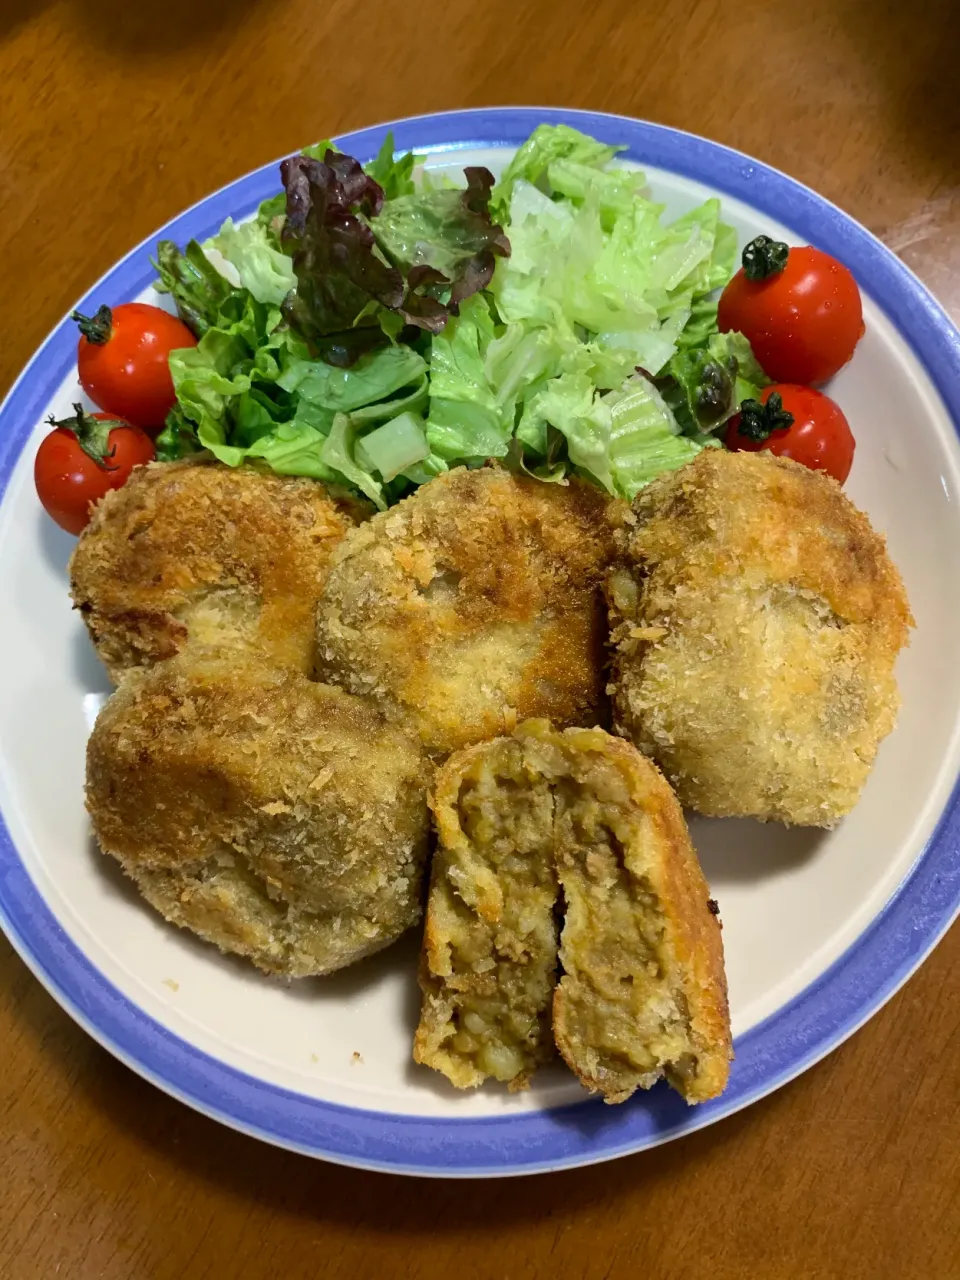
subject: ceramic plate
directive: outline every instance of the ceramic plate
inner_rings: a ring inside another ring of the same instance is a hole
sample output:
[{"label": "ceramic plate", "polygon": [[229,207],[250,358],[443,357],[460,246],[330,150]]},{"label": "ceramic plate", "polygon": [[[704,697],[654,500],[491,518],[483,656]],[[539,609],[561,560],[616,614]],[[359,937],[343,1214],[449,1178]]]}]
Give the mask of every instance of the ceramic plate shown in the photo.
[{"label": "ceramic plate", "polygon": [[[832,834],[733,821],[693,820],[693,837],[723,916],[736,1056],[728,1091],[717,1101],[692,1109],[663,1085],[617,1108],[590,1101],[561,1067],[545,1070],[528,1093],[511,1096],[493,1087],[462,1095],[410,1060],[416,1013],[415,938],[332,978],[284,986],[165,924],[146,907],[90,839],[82,798],[85,737],[109,687],[68,598],[65,566],[73,542],[44,516],[34,496],[31,467],[48,412],[62,416],[77,396],[75,326],[64,319],[38,352],[0,409],[0,655],[0,922],[23,958],[70,1014],[108,1049],[155,1084],[207,1114],[261,1139],[338,1162],[396,1172],[445,1176],[521,1174],[587,1164],[653,1146],[719,1120],[785,1083],[830,1051],[879,1008],[919,964],[948,926],[960,903],[958,772],[960,768],[960,667],[954,652],[960,625],[960,335],[915,277],[869,233],[811,191],[748,157],[691,135],[619,117],[536,108],[443,113],[393,124],[398,148],[415,149],[433,168],[483,163],[496,170],[540,121],[565,122],[627,149],[626,156],[644,167],[654,194],[676,214],[716,193],[743,242],[760,232],[827,250],[850,267],[863,290],[867,335],[830,389],[852,423],[859,447],[847,491],[885,534],[905,580],[918,626],[898,668],[904,706],[856,811]],[[226,216],[243,217],[279,188],[276,164],[251,173],[185,212],[121,261],[78,304],[81,310],[152,296],[150,254],[160,234],[180,242],[214,234]],[[383,125],[340,138],[342,149],[366,162],[378,150],[387,128]]]}]

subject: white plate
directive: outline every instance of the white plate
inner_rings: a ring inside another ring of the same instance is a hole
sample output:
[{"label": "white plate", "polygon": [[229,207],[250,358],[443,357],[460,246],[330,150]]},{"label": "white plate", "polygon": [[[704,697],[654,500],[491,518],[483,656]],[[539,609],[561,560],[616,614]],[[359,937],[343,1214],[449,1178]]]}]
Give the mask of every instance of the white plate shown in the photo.
[{"label": "white plate", "polygon": [[[77,397],[74,327],[66,321],[50,336],[0,410],[0,598],[5,604],[0,695],[0,917],[15,946],[64,1006],[111,1050],[156,1083],[207,1113],[271,1141],[343,1162],[398,1171],[452,1175],[529,1172],[583,1164],[655,1144],[728,1114],[789,1079],[839,1043],[895,990],[946,929],[960,898],[955,785],[960,767],[960,666],[952,653],[960,625],[957,419],[960,415],[960,340],[952,325],[901,263],[841,212],[783,176],[722,147],[656,126],[584,113],[517,109],[424,117],[394,125],[398,147],[415,147],[435,166],[484,163],[495,170],[541,119],[562,120],[628,149],[645,169],[654,194],[677,213],[717,192],[743,243],[761,231],[795,243],[816,243],[849,264],[862,287],[867,334],[830,389],[851,422],[859,446],[847,491],[885,534],[907,586],[918,627],[898,669],[904,708],[855,812],[832,834],[743,822],[694,820],[693,835],[722,914],[737,1058],[725,1097],[692,1110],[661,1087],[616,1109],[584,1101],[579,1085],[560,1068],[545,1070],[527,1094],[511,1095],[492,1087],[461,1095],[409,1058],[417,1010],[414,938],[335,977],[283,986],[163,923],[91,843],[82,801],[85,740],[108,684],[68,599],[65,566],[73,542],[42,514],[33,492],[32,463],[48,412],[63,416]],[[152,297],[149,255],[161,233],[180,242],[213,234],[225,216],[243,217],[279,187],[276,166],[267,166],[195,206],[118,264],[79,306]],[[378,149],[384,127],[342,138],[343,149],[365,161]]]}]

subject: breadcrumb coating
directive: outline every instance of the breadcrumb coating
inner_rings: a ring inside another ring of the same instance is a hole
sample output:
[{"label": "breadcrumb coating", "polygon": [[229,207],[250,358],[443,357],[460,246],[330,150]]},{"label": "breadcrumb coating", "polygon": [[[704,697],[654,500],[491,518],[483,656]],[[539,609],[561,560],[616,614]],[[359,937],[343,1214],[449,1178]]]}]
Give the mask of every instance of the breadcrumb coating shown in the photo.
[{"label": "breadcrumb coating", "polygon": [[711,816],[747,816],[793,824],[830,827],[853,808],[873,764],[880,741],[893,728],[899,702],[893,666],[913,624],[903,586],[881,538],[830,477],[769,454],[710,450],[677,472],[658,479],[639,494],[634,503],[635,526],[621,534],[619,557],[607,580],[614,656],[610,686],[617,728],[660,765],[684,805]]},{"label": "breadcrumb coating", "polygon": [[437,756],[509,730],[522,718],[542,714],[561,724],[605,722],[604,667],[605,622],[601,583],[613,550],[613,530],[629,509],[588,484],[551,485],[492,466],[477,470],[458,469],[438,477],[393,508],[352,531],[336,550],[318,612],[317,656],[319,677],[375,700],[390,715],[413,723],[429,753]]},{"label": "breadcrumb coating", "polygon": [[147,899],[166,918],[225,950],[247,957],[267,973],[301,976],[331,972],[391,943],[418,920],[429,831],[425,762],[417,743],[398,727],[386,725],[372,708],[340,690],[309,681],[299,672],[268,667],[259,656],[236,651],[224,655],[192,646],[184,654],[144,671],[129,674],[101,711],[88,746],[86,800],[101,849],[117,859]]},{"label": "breadcrumb coating", "polygon": [[312,673],[314,654],[314,614],[333,548],[368,510],[354,500],[335,498],[317,481],[278,476],[246,466],[234,469],[212,461],[191,460],[138,467],[123,487],[109,492],[97,507],[74,552],[70,566],[72,597],[115,684],[128,670],[172,657],[188,643],[255,646],[272,662]]}]

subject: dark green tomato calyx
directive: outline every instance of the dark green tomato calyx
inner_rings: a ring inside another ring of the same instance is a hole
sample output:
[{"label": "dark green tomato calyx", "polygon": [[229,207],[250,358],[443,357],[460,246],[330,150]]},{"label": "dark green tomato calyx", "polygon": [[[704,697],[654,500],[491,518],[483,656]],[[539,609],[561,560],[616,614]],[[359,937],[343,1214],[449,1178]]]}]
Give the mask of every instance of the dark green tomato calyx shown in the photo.
[{"label": "dark green tomato calyx", "polygon": [[112,430],[129,425],[122,421],[115,419],[99,419],[85,413],[81,405],[77,402],[74,406],[74,416],[58,421],[51,415],[48,421],[53,428],[66,430],[75,436],[83,452],[95,462],[97,466],[106,471],[117,470],[108,463],[115,456],[116,448],[110,446],[109,438]]},{"label": "dark green tomato calyx", "polygon": [[696,418],[701,427],[709,430],[725,419],[729,414],[733,400],[735,381],[738,370],[738,363],[735,357],[731,357],[725,362],[711,361],[703,367],[695,399]]},{"label": "dark green tomato calyx", "polygon": [[795,420],[793,415],[783,408],[782,396],[775,392],[770,395],[765,403],[752,399],[744,400],[740,407],[740,418],[737,427],[737,434],[755,442],[764,442],[774,431],[785,430],[792,426]]},{"label": "dark green tomato calyx", "polygon": [[789,249],[787,243],[775,241],[764,235],[758,235],[744,249],[742,255],[742,265],[747,278],[754,281],[764,280],[783,271],[787,263]]},{"label": "dark green tomato calyx", "polygon": [[95,345],[105,344],[110,338],[112,331],[112,313],[110,307],[103,305],[97,311],[94,316],[88,318],[78,311],[71,312],[71,319],[77,323],[81,333],[89,342]]}]

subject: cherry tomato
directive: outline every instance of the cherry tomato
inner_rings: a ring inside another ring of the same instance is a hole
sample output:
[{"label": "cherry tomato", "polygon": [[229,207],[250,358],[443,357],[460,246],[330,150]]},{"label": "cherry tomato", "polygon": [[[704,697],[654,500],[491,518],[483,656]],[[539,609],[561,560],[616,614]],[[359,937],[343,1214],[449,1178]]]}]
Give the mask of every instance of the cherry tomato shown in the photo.
[{"label": "cherry tomato", "polygon": [[90,520],[91,508],[107,491],[121,487],[134,467],[150,462],[155,458],[155,448],[148,435],[139,428],[105,413],[85,414],[79,404],[75,406],[75,417],[58,422],[51,418],[54,429],[44,438],[36,455],[34,472],[36,489],[43,507],[59,526],[72,534],[79,534]]},{"label": "cherry tomato", "polygon": [[[813,247],[789,248],[760,237],[744,250],[744,266],[731,278],[719,301],[718,320],[720,331],[739,331],[747,337],[761,366],[773,381],[817,385],[824,383],[849,361],[864,330],[861,299],[856,282],[848,269],[829,255]],[[748,255],[760,239],[768,254]],[[781,257],[769,257],[770,248],[783,251]]]},{"label": "cherry tomato", "polygon": [[171,351],[196,346],[196,338],[181,320],[156,307],[138,302],[111,307],[101,307],[93,317],[87,318],[74,311],[72,318],[78,322],[81,332],[78,348],[78,365],[80,381],[85,391],[100,408],[156,435],[176,400],[168,360]]},{"label": "cherry tomato", "polygon": [[[855,441],[847,420],[837,404],[823,393],[808,387],[786,384],[773,384],[760,392],[760,402],[766,412],[751,411],[748,423],[746,408],[757,402],[745,401],[745,413],[732,418],[726,434],[726,446],[732,450],[751,451],[764,450],[791,459],[812,469],[825,471],[842,484],[850,474],[855,448]],[[776,425],[784,413],[792,418],[792,424],[780,426]],[[766,438],[755,438],[743,433],[745,429],[757,436],[772,427]]]}]

